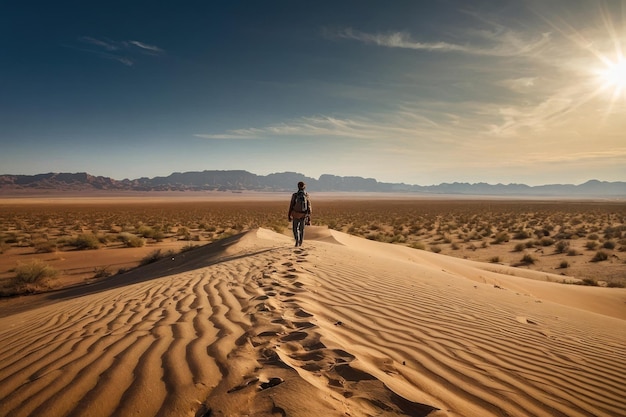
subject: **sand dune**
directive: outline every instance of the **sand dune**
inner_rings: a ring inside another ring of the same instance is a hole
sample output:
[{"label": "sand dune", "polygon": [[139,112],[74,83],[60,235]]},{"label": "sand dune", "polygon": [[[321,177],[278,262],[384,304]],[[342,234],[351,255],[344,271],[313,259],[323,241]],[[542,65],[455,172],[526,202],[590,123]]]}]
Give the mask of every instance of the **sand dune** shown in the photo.
[{"label": "sand dune", "polygon": [[178,255],[96,284],[28,298],[0,307],[0,415],[5,416],[380,416],[626,416],[626,290],[572,286],[552,283],[550,275],[462,260],[408,248],[365,240],[317,227],[309,227],[303,248],[293,248],[291,239],[262,228]]}]

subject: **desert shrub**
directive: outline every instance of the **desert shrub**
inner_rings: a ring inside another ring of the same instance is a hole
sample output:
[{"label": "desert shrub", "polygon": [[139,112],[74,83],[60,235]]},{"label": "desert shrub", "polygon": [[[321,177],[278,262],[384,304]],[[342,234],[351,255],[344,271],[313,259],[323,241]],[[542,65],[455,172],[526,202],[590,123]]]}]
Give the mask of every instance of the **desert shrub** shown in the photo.
[{"label": "desert shrub", "polygon": [[607,240],[609,241],[605,241],[602,246],[603,248],[611,250],[615,249],[616,245],[617,244],[613,241]]},{"label": "desert shrub", "polygon": [[94,278],[103,278],[111,276],[112,274],[108,266],[104,266],[102,267],[98,267],[94,268]]},{"label": "desert shrub", "polygon": [[569,262],[564,260],[565,261],[561,261],[559,265],[559,268],[564,269],[568,268],[570,266]]},{"label": "desert shrub", "polygon": [[191,235],[189,229],[186,227],[180,227],[177,232],[177,236],[179,236],[180,240],[191,240]]},{"label": "desert shrub", "polygon": [[329,223],[327,225],[329,229],[336,230],[340,230],[340,228],[337,221],[334,219],[331,220],[327,222]]},{"label": "desert shrub", "polygon": [[414,242],[410,244],[410,246],[411,248],[421,250],[425,250],[426,248],[425,244],[422,242]]},{"label": "desert shrub", "polygon": [[527,231],[523,230],[521,230],[516,232],[515,232],[513,236],[513,239],[518,240],[522,240],[527,239],[531,236],[530,235]]},{"label": "desert shrub", "polygon": [[68,240],[67,244],[74,247],[78,250],[91,250],[100,248],[101,244],[97,236],[93,234],[81,234],[76,237]]},{"label": "desert shrub", "polygon": [[20,285],[30,284],[39,285],[45,284],[48,280],[56,278],[58,275],[58,270],[39,260],[34,260],[30,262],[18,265],[15,269],[15,284]]},{"label": "desert shrub", "polygon": [[461,248],[459,244],[455,242],[456,243],[452,243],[451,248],[453,250],[459,250]]},{"label": "desert shrub", "polygon": [[384,241],[384,235],[381,233],[370,233],[365,236],[365,237],[370,240],[377,241]]},{"label": "desert shrub", "polygon": [[567,256],[577,256],[578,254],[578,252],[574,249],[569,249],[567,252]]},{"label": "desert shrub", "polygon": [[590,278],[584,278],[579,284],[579,285],[592,286],[598,286],[597,282],[594,279]]},{"label": "desert shrub", "polygon": [[520,263],[525,264],[534,264],[536,260],[529,254],[525,254],[520,261]]},{"label": "desert shrub", "polygon": [[491,263],[497,263],[501,262],[501,260],[499,256],[495,256],[489,259],[490,264]]},{"label": "desert shrub", "polygon": [[514,247],[513,252],[521,252],[526,248],[526,244],[524,243],[517,243]]},{"label": "desert shrub", "polygon": [[620,238],[621,236],[621,229],[617,227],[606,227],[604,231],[604,238],[607,239],[616,238]]},{"label": "desert shrub", "polygon": [[570,231],[565,230],[561,231],[554,236],[555,238],[560,240],[563,239],[572,239],[573,235],[574,234]]},{"label": "desert shrub", "polygon": [[508,233],[506,232],[499,232],[495,235],[493,243],[495,244],[499,244],[507,242],[510,240],[510,237]]},{"label": "desert shrub", "polygon": [[440,253],[442,249],[437,245],[431,245],[430,248],[431,251],[435,253]]},{"label": "desert shrub", "polygon": [[406,238],[401,234],[395,234],[390,238],[388,239],[388,243],[404,243],[406,242]]},{"label": "desert shrub", "polygon": [[608,255],[606,252],[602,251],[598,251],[591,260],[591,262],[597,262],[604,261],[608,259]]},{"label": "desert shrub", "polygon": [[586,242],[585,247],[589,250],[593,250],[597,249],[598,245],[599,245],[597,241],[591,240]]},{"label": "desert shrub", "polygon": [[607,283],[607,287],[612,288],[624,288],[624,284],[617,282],[612,281]]},{"label": "desert shrub", "polygon": [[598,240],[599,238],[598,234],[592,233],[587,236],[588,241],[589,240]]},{"label": "desert shrub", "polygon": [[165,236],[163,232],[161,230],[153,228],[148,226],[142,225],[137,230],[137,234],[142,237],[145,238],[153,239],[159,242],[162,241]]},{"label": "desert shrub", "polygon": [[110,242],[115,240],[116,238],[116,236],[111,234],[98,234],[97,237],[100,243],[104,245],[108,244]]},{"label": "desert shrub", "polygon": [[145,240],[142,238],[130,233],[126,232],[123,232],[119,234],[118,239],[123,242],[123,244],[127,247],[143,247],[145,244]]},{"label": "desert shrub", "polygon": [[550,246],[554,244],[554,240],[552,238],[548,237],[544,237],[539,240],[540,245],[545,247]]},{"label": "desert shrub", "polygon": [[557,242],[555,246],[555,251],[558,253],[565,253],[569,248],[569,242],[561,240]]},{"label": "desert shrub", "polygon": [[164,252],[161,251],[161,249],[156,249],[141,259],[140,264],[141,265],[145,265],[156,262],[157,261],[167,256]]},{"label": "desert shrub", "polygon": [[57,249],[57,245],[55,241],[49,241],[45,240],[47,241],[41,241],[37,242],[34,244],[34,248],[36,253],[51,253],[56,251]]},{"label": "desert shrub", "polygon": [[[194,249],[198,247],[198,245],[195,245],[191,243],[189,243],[180,248],[180,253],[187,252]],[[175,253],[171,250],[166,252],[166,257],[169,256],[173,256]]]}]

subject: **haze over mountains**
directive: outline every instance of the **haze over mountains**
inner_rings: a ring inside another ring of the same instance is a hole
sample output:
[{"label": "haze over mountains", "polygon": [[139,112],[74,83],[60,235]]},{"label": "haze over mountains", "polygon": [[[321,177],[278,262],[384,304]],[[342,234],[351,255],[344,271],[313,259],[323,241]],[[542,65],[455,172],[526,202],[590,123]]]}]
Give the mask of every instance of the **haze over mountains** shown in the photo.
[{"label": "haze over mountains", "polygon": [[276,192],[292,190],[298,181],[306,181],[308,190],[318,192],[382,192],[437,194],[525,196],[561,196],[583,197],[587,196],[608,197],[626,197],[626,182],[609,182],[590,180],[580,185],[566,184],[555,184],[536,186],[521,184],[453,183],[425,186],[400,183],[384,183],[372,178],[354,177],[346,177],[324,174],[317,179],[293,172],[274,173],[267,175],[258,175],[242,170],[207,170],[200,172],[173,173],[168,176],[160,177],[117,180],[107,177],[91,175],[87,173],[51,173],[32,175],[0,175],[0,193],[7,195],[12,193],[71,192],[104,190],[118,191],[255,191]]}]

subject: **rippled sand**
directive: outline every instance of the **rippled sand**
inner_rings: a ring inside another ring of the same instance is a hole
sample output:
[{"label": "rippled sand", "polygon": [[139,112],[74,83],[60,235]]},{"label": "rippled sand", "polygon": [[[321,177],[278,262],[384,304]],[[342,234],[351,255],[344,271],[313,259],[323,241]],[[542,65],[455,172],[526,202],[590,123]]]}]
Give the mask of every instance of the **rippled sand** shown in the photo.
[{"label": "rippled sand", "polygon": [[291,239],[262,228],[166,259],[96,284],[28,298],[26,302],[0,308],[0,415],[5,416],[395,416],[611,416],[626,415],[626,289],[592,288],[551,283],[546,274],[467,261],[418,250],[365,240],[317,227],[309,227],[303,248],[294,248]]}]

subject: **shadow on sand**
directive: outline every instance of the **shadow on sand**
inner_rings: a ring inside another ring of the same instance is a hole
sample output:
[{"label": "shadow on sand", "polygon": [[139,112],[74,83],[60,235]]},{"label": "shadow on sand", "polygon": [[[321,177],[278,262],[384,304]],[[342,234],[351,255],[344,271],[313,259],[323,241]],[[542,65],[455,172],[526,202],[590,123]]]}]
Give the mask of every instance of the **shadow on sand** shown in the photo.
[{"label": "shadow on sand", "polygon": [[178,274],[202,268],[224,262],[243,258],[274,250],[274,247],[253,252],[229,254],[229,248],[241,240],[248,232],[240,234],[227,238],[177,254],[172,257],[167,257],[146,265],[139,266],[129,271],[92,283],[87,283],[39,294],[21,296],[4,306],[0,310],[0,317],[4,317],[57,302],[65,300],[101,292],[166,276]]}]

